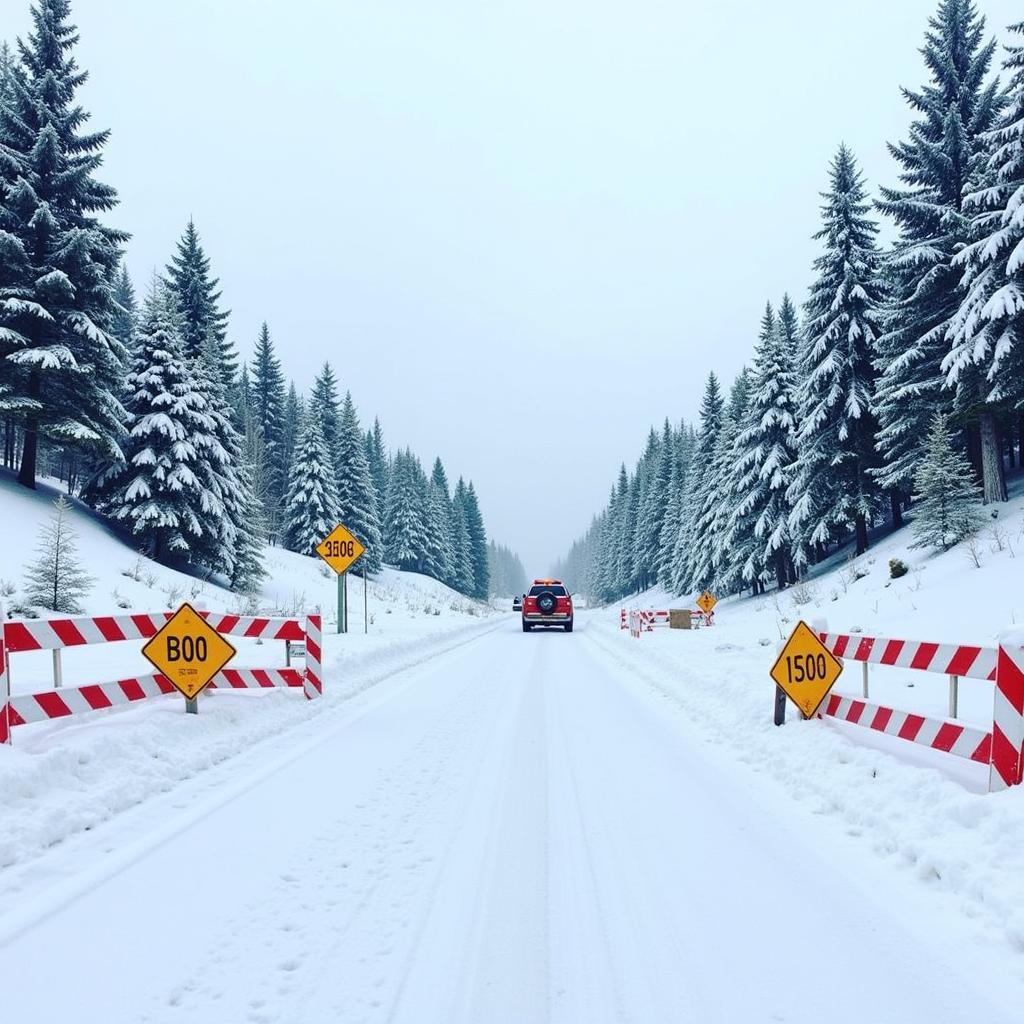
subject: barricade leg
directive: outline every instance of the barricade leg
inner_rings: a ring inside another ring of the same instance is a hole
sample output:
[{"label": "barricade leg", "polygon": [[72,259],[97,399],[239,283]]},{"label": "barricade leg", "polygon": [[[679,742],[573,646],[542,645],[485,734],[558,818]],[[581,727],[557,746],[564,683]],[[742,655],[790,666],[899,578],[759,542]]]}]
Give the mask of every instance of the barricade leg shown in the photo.
[{"label": "barricade leg", "polygon": [[0,744],[7,744],[11,743],[9,715],[9,678],[7,668],[7,662],[5,638],[5,611],[0,605]]},{"label": "barricade leg", "polygon": [[995,686],[995,694],[989,791],[998,791],[1021,783],[1024,775],[1024,651],[1001,646],[998,650]]},{"label": "barricade leg", "polygon": [[312,700],[322,696],[323,688],[322,661],[322,620],[320,615],[311,615],[306,617],[306,656],[304,682],[304,691],[306,698]]}]

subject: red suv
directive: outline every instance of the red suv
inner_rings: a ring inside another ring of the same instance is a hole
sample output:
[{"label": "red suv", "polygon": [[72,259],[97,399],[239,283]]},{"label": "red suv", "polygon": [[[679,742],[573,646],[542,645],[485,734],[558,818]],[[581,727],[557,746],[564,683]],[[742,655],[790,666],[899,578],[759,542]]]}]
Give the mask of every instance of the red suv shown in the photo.
[{"label": "red suv", "polygon": [[524,632],[529,632],[536,626],[561,626],[565,632],[571,632],[573,628],[573,606],[571,596],[560,580],[535,580],[529,592],[524,597],[522,604],[522,627]]}]

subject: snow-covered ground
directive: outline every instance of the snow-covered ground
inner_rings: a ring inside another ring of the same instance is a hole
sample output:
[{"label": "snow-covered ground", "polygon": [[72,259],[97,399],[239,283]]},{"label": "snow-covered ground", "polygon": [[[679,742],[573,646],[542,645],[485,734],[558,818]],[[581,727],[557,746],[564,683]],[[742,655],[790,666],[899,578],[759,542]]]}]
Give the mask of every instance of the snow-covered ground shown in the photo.
[{"label": "snow-covered ground", "polygon": [[[326,635],[326,697],[311,704],[296,693],[209,694],[198,716],[185,716],[178,698],[15,731],[14,748],[0,749],[0,954],[9,978],[3,1010],[18,1022],[408,1022],[418,1024],[660,1021],[888,1024],[1018,1020],[1024,1000],[1024,790],[987,795],[975,766],[824,720],[772,726],[771,664],[778,644],[800,617],[843,631],[913,639],[985,643],[1021,636],[1024,499],[1018,496],[976,543],[939,555],[907,550],[908,532],[885,538],[854,564],[841,558],[783,596],[723,600],[712,629],[629,634],[618,629],[619,609],[579,610],[576,633],[521,633],[516,615],[466,602],[429,580],[386,571],[370,592],[373,623],[365,636],[356,599],[350,635]],[[96,521],[77,521],[98,584],[90,611],[108,611],[113,587],[152,611],[151,596],[182,576],[147,564],[140,581],[120,575],[133,556]],[[335,592],[314,561],[273,550],[277,565],[260,603],[284,611],[293,591],[331,610]],[[945,677],[874,668],[871,690],[883,702],[936,715],[945,712]],[[129,644],[65,655],[65,682],[103,678],[131,671],[138,653]],[[28,528],[49,510],[43,498],[0,490],[5,513]],[[991,685],[963,682],[963,718],[991,724]],[[15,689],[50,685],[48,657],[15,656]],[[243,648],[242,663],[283,657],[273,644]],[[231,596],[208,585],[196,603],[233,609]],[[7,549],[0,576],[17,576],[26,553]],[[632,601],[640,608],[680,605],[657,590]],[[859,693],[860,673],[847,670],[838,690]],[[906,560],[910,574],[890,581],[888,560]]]},{"label": "snow-covered ground", "polygon": [[[780,644],[800,618],[832,631],[911,640],[995,646],[999,641],[1024,643],[1024,494],[1018,477],[1013,500],[983,529],[974,544],[963,543],[943,554],[909,549],[911,534],[907,528],[882,540],[857,560],[841,554],[817,571],[805,585],[776,595],[725,599],[715,609],[715,627],[694,632],[657,630],[626,643],[618,628],[619,608],[603,610],[591,627],[590,637],[666,701],[666,709],[698,725],[705,738],[785,789],[794,799],[908,878],[915,879],[1024,955],[1024,788],[986,796],[988,768],[834,720],[801,722],[791,705],[785,729],[772,725],[772,685],[767,674]],[[871,665],[868,681],[872,701],[941,719],[948,714],[948,682],[945,675]],[[993,685],[982,680],[959,680],[959,719],[988,730],[992,727]],[[626,607],[663,608],[687,605],[656,588],[626,603]],[[849,663],[834,692],[859,697],[862,684],[861,665]],[[890,580],[888,562],[903,559],[911,571],[900,579]]]},{"label": "snow-covered ground", "polygon": [[[137,555],[98,517],[76,504],[73,518],[79,559],[96,581],[83,606],[84,614],[125,614],[166,610],[186,599],[207,610],[283,615],[323,611],[325,700],[308,703],[299,692],[210,691],[202,697],[199,717],[183,715],[183,700],[174,695],[114,710],[16,728],[12,748],[0,747],[0,869],[29,860],[48,847],[249,748],[255,742],[318,716],[335,714],[340,703],[396,671],[459,644],[478,631],[493,628],[494,611],[429,578],[385,568],[368,586],[369,630],[364,630],[363,582],[355,577],[349,580],[349,634],[337,635],[337,578],[318,560],[273,547],[265,551],[269,577],[255,602]],[[20,543],[0,545],[0,586],[10,604],[20,599],[24,565],[31,560],[39,527],[51,515],[56,489],[43,484],[35,494],[15,485],[8,474],[0,474],[0,510],[7,532]],[[152,671],[137,641],[65,649],[61,656],[65,687],[121,679]],[[53,663],[50,651],[17,653],[8,659],[13,693],[43,692],[53,687]],[[238,654],[233,667],[285,665],[284,644],[232,638]]]},{"label": "snow-covered ground", "polygon": [[[761,746],[742,759],[705,718],[682,713],[679,703],[652,685],[637,642],[588,615],[575,633],[523,634],[511,614],[465,644],[363,691],[330,716],[307,721],[238,755],[0,875],[0,949],[13,984],[5,993],[5,1011],[21,1023],[86,1021],[458,1024],[653,1022],[836,1024],[958,1023],[977,1018],[1011,1024],[1024,1000],[1020,952],[957,900],[877,857],[863,836],[850,835],[818,797],[798,801],[773,772],[758,771]],[[827,771],[840,739],[815,726],[772,733],[778,748],[802,749],[812,772]],[[988,801],[959,792],[962,816]],[[892,786],[889,797],[912,809],[915,794]],[[1008,884],[1001,874],[978,884]]]}]

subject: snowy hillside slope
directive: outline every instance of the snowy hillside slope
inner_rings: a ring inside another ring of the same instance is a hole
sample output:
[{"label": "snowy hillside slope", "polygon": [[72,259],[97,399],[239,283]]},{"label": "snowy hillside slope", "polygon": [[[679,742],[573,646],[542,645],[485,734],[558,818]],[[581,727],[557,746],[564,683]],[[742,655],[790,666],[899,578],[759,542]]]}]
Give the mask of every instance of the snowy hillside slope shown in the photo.
[{"label": "snowy hillside slope", "polygon": [[[812,569],[805,582],[779,594],[772,592],[760,597],[736,596],[719,601],[715,616],[750,639],[766,638],[774,642],[788,635],[797,620],[825,620],[832,632],[860,631],[868,635],[993,645],[1007,630],[1024,629],[1024,476],[1011,479],[1011,501],[989,516],[974,542],[962,542],[945,553],[909,548],[914,539],[910,524],[876,542],[863,556],[853,557],[849,547]],[[655,588],[624,603],[628,607],[696,606]],[[889,560],[900,559],[910,568],[908,574],[894,581],[889,574]]]},{"label": "snowy hillside slope", "polygon": [[[734,596],[720,600],[715,610],[716,627],[692,635],[687,645],[712,654],[718,663],[750,654],[751,685],[760,689],[776,650],[800,619],[831,632],[907,640],[994,646],[1001,641],[1024,642],[1024,477],[1013,480],[1012,500],[989,518],[977,537],[943,552],[914,549],[910,524],[884,538],[857,559],[842,551],[809,573],[806,581],[785,591],[756,597]],[[875,665],[869,671],[869,693],[873,701],[916,713],[944,718],[948,710],[948,685],[943,675]],[[858,742],[875,743],[903,757],[931,762],[980,788],[980,767],[948,758],[935,758],[915,746],[853,729]],[[959,719],[989,730],[992,720],[992,685],[983,681],[962,678],[959,684]],[[662,608],[695,605],[655,588],[628,601],[625,607]],[[837,693],[861,696],[861,666],[851,663],[835,687]],[[899,579],[890,578],[889,562],[894,558],[905,563],[909,571]],[[618,607],[603,613],[618,624]]]},{"label": "snowy hillside slope", "polygon": [[[427,577],[386,568],[368,584],[369,631],[364,633],[362,580],[349,579],[350,632],[342,637],[336,633],[336,577],[317,559],[270,547],[265,554],[269,577],[255,601],[137,555],[103,520],[75,502],[72,518],[82,563],[96,581],[82,608],[87,615],[163,611],[187,600],[206,610],[284,615],[323,612],[325,699],[309,703],[297,692],[216,692],[203,696],[200,715],[186,718],[180,697],[159,698],[139,705],[17,728],[12,747],[0,747],[0,868],[24,860],[68,835],[95,824],[274,735],[324,714],[347,714],[346,701],[384,679],[503,621],[495,611]],[[0,546],[0,587],[9,606],[20,602],[24,567],[32,558],[40,525],[49,519],[58,490],[43,483],[35,494],[17,486],[8,474],[0,472],[0,517],[7,541]],[[62,656],[65,687],[112,680],[151,671],[137,641],[66,649]],[[10,658],[11,688],[16,693],[46,690],[53,686],[50,652],[26,652]],[[284,645],[232,638],[238,650],[235,667],[284,665]]]},{"label": "snowy hillside slope", "polygon": [[[773,684],[767,675],[781,641],[801,617],[812,624],[826,619],[829,630],[901,639],[988,645],[1024,641],[1024,489],[1019,478],[1013,482],[1013,499],[983,528],[974,546],[964,543],[942,554],[908,549],[913,537],[908,527],[881,540],[861,558],[849,561],[841,555],[817,570],[803,587],[761,597],[734,597],[719,602],[713,627],[692,632],[657,630],[635,639],[619,629],[619,606],[592,613],[585,627],[587,636],[660,698],[722,760],[746,764],[781,788],[812,815],[833,820],[837,837],[851,838],[900,872],[908,871],[957,910],[977,920],[979,931],[1024,952],[1024,786],[986,796],[988,768],[834,720],[800,722],[791,705],[784,729],[772,725]],[[949,687],[944,675],[871,665],[869,681],[871,699],[904,710],[945,718]],[[960,720],[991,729],[994,687],[984,681],[960,680]],[[656,588],[627,601],[627,606],[646,608],[693,606]],[[859,696],[862,679],[860,666],[849,662],[834,691]],[[888,560],[904,559],[911,571],[901,579],[889,580]]]},{"label": "snowy hillside slope", "polygon": [[[72,500],[80,559],[96,583],[83,605],[86,613],[140,612],[169,607],[188,600],[210,610],[288,615],[321,609],[325,617],[325,630],[335,624],[336,591],[335,576],[321,560],[274,547],[266,548],[264,565],[269,575],[255,601],[190,574],[163,566],[137,554],[103,518]],[[6,598],[8,605],[19,598],[24,570],[34,551],[39,528],[51,515],[55,498],[63,492],[51,482],[41,482],[36,493],[16,485],[10,472],[0,470],[0,517],[6,536],[17,541],[0,546],[0,580],[16,590]],[[465,615],[477,614],[481,605],[428,577],[387,569],[370,583],[371,625],[384,625],[378,616],[408,611],[410,617],[433,615],[437,610]],[[361,582],[353,577],[350,581],[350,627],[363,629]]]}]

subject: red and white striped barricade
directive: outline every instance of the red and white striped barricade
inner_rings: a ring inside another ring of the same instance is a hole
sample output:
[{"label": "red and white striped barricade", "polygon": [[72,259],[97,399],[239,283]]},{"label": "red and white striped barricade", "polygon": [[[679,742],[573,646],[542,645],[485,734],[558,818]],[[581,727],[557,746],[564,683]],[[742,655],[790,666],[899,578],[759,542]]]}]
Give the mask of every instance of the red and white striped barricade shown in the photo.
[{"label": "red and white striped barricade", "polygon": [[[670,628],[670,612],[666,610],[640,610],[642,628],[647,631],[651,631],[655,628]],[[695,628],[701,625],[713,625],[713,613],[707,614],[693,609],[690,613],[692,626]],[[633,613],[622,607],[620,611],[620,631],[630,628],[629,616]]]},{"label": "red and white striped barricade", "polygon": [[656,627],[669,627],[669,614],[667,610],[629,610],[620,608],[620,629],[632,628],[630,624],[629,618],[635,611],[639,614],[641,628],[646,631],[651,631]]},{"label": "red and white striped barricade", "polygon": [[647,631],[651,631],[656,627],[669,628],[669,612],[666,610],[648,610],[646,611],[641,611],[644,627]]},{"label": "red and white striped barricade", "polygon": [[4,624],[6,620],[6,614],[4,608],[0,604],[0,744],[6,744],[10,742],[9,710],[9,679],[7,664]]},{"label": "red and white striped barricade", "polygon": [[[178,691],[159,673],[76,687],[63,687],[60,682],[58,652],[69,647],[152,638],[173,613],[162,613],[3,622],[0,631],[0,701],[0,743],[11,743],[11,730],[16,726],[108,708]],[[320,614],[300,618],[246,617],[201,611],[208,624],[224,635],[282,641],[305,644],[305,670],[290,667],[223,669],[209,685],[214,688],[233,689],[288,687],[301,688],[308,700],[323,695],[322,657],[322,623]],[[9,694],[9,658],[14,653],[52,649],[55,655],[55,690],[26,694]]]},{"label": "red and white striped barricade", "polygon": [[[1003,646],[994,648],[825,633],[817,635],[837,658],[861,662],[864,667],[863,699],[830,694],[820,714],[858,725],[990,766],[989,790],[996,791],[1021,783],[1024,772],[1024,651]],[[867,666],[871,664],[945,674],[950,680],[950,718],[944,719],[924,716],[868,702]],[[957,681],[962,677],[991,681],[995,686],[992,730],[987,731],[955,721]]]}]

